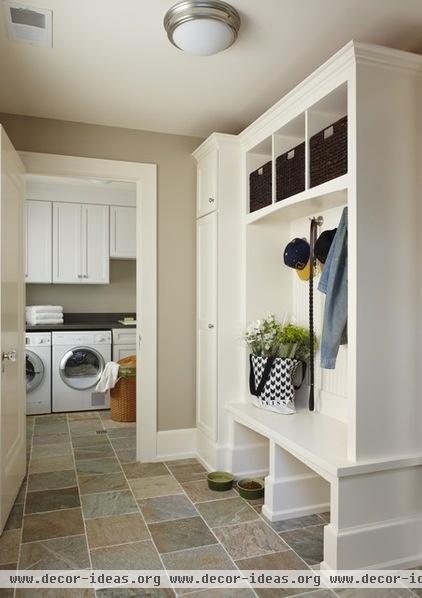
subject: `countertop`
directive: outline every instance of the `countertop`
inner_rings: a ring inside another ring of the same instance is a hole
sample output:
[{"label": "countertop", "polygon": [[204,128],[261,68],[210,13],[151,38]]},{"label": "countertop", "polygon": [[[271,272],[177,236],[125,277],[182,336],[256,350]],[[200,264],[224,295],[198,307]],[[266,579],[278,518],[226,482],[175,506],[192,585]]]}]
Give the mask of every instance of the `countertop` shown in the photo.
[{"label": "countertop", "polygon": [[109,330],[121,328],[124,329],[134,329],[136,325],[126,326],[117,321],[127,317],[132,317],[136,318],[136,314],[132,313],[82,313],[78,314],[70,313],[64,313],[64,324],[43,324],[32,326],[27,324],[26,329],[27,332],[36,332],[90,330]]}]

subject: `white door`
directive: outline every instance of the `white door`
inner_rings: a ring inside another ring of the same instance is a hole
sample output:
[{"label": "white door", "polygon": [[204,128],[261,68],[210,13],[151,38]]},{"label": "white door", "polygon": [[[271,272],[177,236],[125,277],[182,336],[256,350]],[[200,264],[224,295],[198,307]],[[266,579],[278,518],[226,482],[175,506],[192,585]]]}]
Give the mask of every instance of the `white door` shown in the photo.
[{"label": "white door", "polygon": [[198,161],[197,173],[197,216],[200,217],[216,210],[218,206],[217,188],[218,184],[218,150],[213,149]]},{"label": "white door", "polygon": [[82,210],[82,282],[86,284],[109,284],[109,207],[100,205],[83,205]]},{"label": "white door", "polygon": [[25,204],[26,228],[26,273],[25,277],[27,283],[52,283],[52,202],[27,200]]},{"label": "white door", "polygon": [[136,259],[136,207],[110,206],[110,257],[117,259]]},{"label": "white door", "polygon": [[211,440],[217,440],[217,287],[217,263],[218,259],[217,246],[217,213],[214,212],[198,220],[197,225],[197,246],[198,250],[197,265],[197,319],[197,424]]},{"label": "white door", "polygon": [[53,204],[53,283],[79,283],[82,279],[82,261],[81,238],[82,214],[82,205],[78,204],[57,202]]},{"label": "white door", "polygon": [[0,219],[1,225],[1,253],[0,272],[1,278],[0,311],[1,380],[0,387],[0,532],[2,532],[13,504],[25,475],[26,461],[25,408],[26,401],[25,390],[25,345],[24,310],[25,306],[24,263],[24,168],[20,159],[3,129],[0,126],[1,172]]}]

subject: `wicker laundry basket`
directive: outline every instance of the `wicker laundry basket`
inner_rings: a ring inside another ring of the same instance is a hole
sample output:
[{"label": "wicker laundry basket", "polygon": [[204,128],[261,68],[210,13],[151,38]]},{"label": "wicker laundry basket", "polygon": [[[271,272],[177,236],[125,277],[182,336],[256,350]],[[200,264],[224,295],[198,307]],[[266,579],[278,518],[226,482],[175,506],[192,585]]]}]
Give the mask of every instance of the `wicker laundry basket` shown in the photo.
[{"label": "wicker laundry basket", "polygon": [[118,382],[110,394],[111,396],[110,404],[111,412],[111,420],[121,422],[136,422],[136,356],[129,356],[117,362],[120,366]]}]

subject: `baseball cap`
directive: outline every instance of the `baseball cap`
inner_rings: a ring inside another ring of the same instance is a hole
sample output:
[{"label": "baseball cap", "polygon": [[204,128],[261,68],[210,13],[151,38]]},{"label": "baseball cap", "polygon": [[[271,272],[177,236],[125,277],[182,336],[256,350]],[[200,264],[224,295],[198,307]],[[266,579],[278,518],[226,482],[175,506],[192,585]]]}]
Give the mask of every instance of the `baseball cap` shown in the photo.
[{"label": "baseball cap", "polygon": [[326,260],[332,243],[336,233],[338,229],[330,229],[322,232],[315,243],[314,252],[315,257],[322,263],[324,264]]}]

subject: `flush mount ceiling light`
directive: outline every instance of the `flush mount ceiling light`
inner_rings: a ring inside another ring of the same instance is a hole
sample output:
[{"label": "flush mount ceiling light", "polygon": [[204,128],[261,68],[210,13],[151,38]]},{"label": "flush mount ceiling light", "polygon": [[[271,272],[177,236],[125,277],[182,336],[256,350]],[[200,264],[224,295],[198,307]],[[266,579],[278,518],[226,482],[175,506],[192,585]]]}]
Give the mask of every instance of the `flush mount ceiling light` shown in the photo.
[{"label": "flush mount ceiling light", "polygon": [[218,0],[185,0],[174,5],[166,14],[164,20],[164,26],[171,44],[188,53],[198,55],[212,55],[224,50],[231,46],[236,39],[240,26],[240,18],[238,13],[233,7],[226,3]]}]

